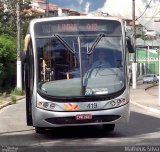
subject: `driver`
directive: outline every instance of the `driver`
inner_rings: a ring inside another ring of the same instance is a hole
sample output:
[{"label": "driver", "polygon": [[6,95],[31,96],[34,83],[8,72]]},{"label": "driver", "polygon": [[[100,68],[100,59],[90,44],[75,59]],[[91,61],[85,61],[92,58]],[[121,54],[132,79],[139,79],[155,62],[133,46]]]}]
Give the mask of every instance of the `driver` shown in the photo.
[{"label": "driver", "polygon": [[92,68],[104,67],[105,68],[109,68],[112,66],[106,61],[105,57],[105,53],[103,52],[99,52],[98,55],[97,60],[92,64]]}]

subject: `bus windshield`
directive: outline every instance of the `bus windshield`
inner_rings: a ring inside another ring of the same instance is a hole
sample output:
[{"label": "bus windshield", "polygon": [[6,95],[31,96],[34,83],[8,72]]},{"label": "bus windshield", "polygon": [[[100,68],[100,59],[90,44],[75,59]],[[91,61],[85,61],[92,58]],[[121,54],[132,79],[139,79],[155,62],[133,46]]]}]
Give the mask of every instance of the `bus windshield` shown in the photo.
[{"label": "bus windshield", "polygon": [[36,38],[37,60],[38,84],[38,89],[43,93],[47,95],[53,96],[64,97],[81,96],[85,96],[104,95],[117,92],[121,90],[124,86],[124,78],[125,74],[123,58],[122,38],[122,34],[116,35],[99,32],[97,33],[89,33],[81,31],[75,32],[72,35],[71,32],[64,33],[64,31],[58,34],[53,32],[51,36],[47,35],[38,35]]}]

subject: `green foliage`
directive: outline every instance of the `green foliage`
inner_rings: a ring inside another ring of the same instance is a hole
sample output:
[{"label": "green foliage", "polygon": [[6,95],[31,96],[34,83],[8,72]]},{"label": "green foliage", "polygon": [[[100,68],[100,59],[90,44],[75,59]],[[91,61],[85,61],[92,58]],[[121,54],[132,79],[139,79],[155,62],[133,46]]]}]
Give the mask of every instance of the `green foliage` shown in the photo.
[{"label": "green foliage", "polygon": [[[12,88],[15,87],[16,81],[16,46],[17,28],[16,21],[17,17],[16,8],[17,0],[0,0],[0,89],[2,92]],[[19,0],[20,4],[20,14],[21,34],[21,42],[23,42],[25,35],[27,31],[28,25],[30,20],[37,17],[39,15],[35,13],[31,15],[28,15],[28,10],[32,7],[29,5],[31,2],[31,0],[25,0],[25,2],[21,0]],[[21,48],[23,48],[23,43],[21,43]],[[7,9],[3,7],[7,5]]]},{"label": "green foliage", "polygon": [[11,104],[16,104],[17,100],[15,96],[11,96]]},{"label": "green foliage", "polygon": [[[16,20],[17,16],[16,9],[17,0],[4,0],[2,1],[0,0],[0,35],[3,34],[7,35],[11,37],[16,37],[17,35],[17,29]],[[29,11],[27,11],[31,8],[30,3],[31,5],[31,0],[25,0],[25,2],[24,2],[21,0],[19,0],[20,4],[20,16],[21,32],[21,36],[22,40],[23,40],[26,34],[29,22],[31,19],[39,17],[39,14],[37,13],[28,14]],[[7,11],[5,11],[4,5],[5,3],[7,7]]]},{"label": "green foliage", "polygon": [[[1,92],[6,91],[10,91],[10,89],[15,87],[16,81],[16,55],[17,57],[16,48],[17,26],[16,23],[17,14],[16,9],[17,0],[4,0],[2,1],[0,0],[0,88]],[[30,7],[31,0],[25,0],[25,2],[21,0],[19,0],[20,4],[20,13],[21,33],[21,41],[22,43],[27,30],[28,24],[32,16],[27,16],[27,10],[31,8]],[[4,9],[4,5],[6,7],[7,5],[7,10],[5,7]],[[21,42],[21,46],[23,46],[22,44]]]},{"label": "green foliage", "polygon": [[15,89],[11,91],[12,96],[13,95],[17,95],[21,96],[25,94],[24,93],[23,90],[15,88]]},{"label": "green foliage", "polygon": [[14,82],[16,70],[16,43],[14,39],[7,37],[9,36],[1,35],[0,38],[0,88],[7,87],[8,87]]},{"label": "green foliage", "polygon": [[[3,6],[4,6],[3,3],[8,4],[7,1],[7,0],[3,1],[1,1],[0,4],[1,8],[0,6],[0,34],[3,34],[8,35],[14,37],[16,36],[16,23],[15,21],[16,17],[15,15],[17,14],[13,13],[13,11],[12,10],[7,8],[7,10],[5,10]],[[14,5],[15,7],[15,4]]]},{"label": "green foliage", "polygon": [[[17,0],[2,0],[4,1],[0,1],[0,34],[4,34],[9,36],[11,37],[15,37],[17,36],[17,32],[16,17],[17,19],[16,6]],[[31,18],[31,16],[28,16],[26,15],[27,11],[25,11],[31,8],[31,5],[30,7],[31,0],[25,0],[25,2],[24,4],[22,0],[20,0],[20,15],[21,31],[22,38],[23,40],[26,33],[27,29],[28,26],[26,26]],[[4,11],[4,5],[2,4],[6,4],[7,8],[7,11]]]}]

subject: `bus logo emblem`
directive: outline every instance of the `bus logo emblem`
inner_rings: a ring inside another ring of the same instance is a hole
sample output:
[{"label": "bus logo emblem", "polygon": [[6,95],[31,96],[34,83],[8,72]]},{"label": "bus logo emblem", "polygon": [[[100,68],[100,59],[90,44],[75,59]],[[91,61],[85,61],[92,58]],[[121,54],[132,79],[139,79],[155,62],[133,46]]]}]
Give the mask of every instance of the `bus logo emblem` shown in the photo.
[{"label": "bus logo emblem", "polygon": [[78,105],[74,103],[64,103],[64,106],[65,110],[70,111],[75,111],[80,109],[79,105]]}]

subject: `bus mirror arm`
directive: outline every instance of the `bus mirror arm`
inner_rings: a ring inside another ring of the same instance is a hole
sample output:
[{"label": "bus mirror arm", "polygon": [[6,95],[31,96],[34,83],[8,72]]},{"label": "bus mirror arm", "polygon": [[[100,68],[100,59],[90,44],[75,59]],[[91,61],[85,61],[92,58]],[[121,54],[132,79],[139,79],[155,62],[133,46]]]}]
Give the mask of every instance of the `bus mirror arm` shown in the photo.
[{"label": "bus mirror arm", "polygon": [[24,52],[24,50],[21,55],[22,64],[23,63],[27,62],[26,61],[26,56]]},{"label": "bus mirror arm", "polygon": [[28,64],[29,57],[28,53],[26,52],[28,52],[28,48],[30,40],[31,40],[30,35],[31,34],[27,34],[25,37],[24,42],[24,47],[23,51],[21,55],[22,63],[26,64],[27,62]]},{"label": "bus mirror arm", "polygon": [[26,55],[24,51],[23,51],[21,55],[21,57],[22,63],[26,63]]},{"label": "bus mirror arm", "polygon": [[23,51],[21,56],[21,60],[23,64],[27,64],[29,61],[29,55],[25,52]]},{"label": "bus mirror arm", "polygon": [[134,47],[133,41],[132,41],[130,37],[126,37],[127,45],[127,46],[129,53],[134,53],[135,52]]}]

